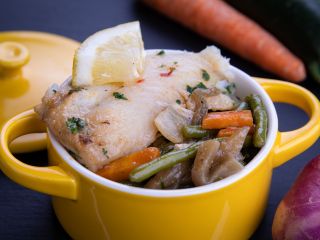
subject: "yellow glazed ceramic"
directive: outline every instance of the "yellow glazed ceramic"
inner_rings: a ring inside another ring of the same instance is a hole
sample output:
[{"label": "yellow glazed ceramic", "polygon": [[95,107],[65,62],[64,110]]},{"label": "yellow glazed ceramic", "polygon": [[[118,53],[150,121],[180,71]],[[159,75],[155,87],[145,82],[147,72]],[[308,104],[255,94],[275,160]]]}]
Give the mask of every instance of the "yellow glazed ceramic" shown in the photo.
[{"label": "yellow glazed ceramic", "polygon": [[[266,106],[269,119],[268,139],[265,145],[258,154],[241,172],[215,183],[195,188],[165,191],[136,188],[110,181],[92,173],[74,160],[48,130],[48,150],[50,166],[46,167],[35,167],[24,164],[15,158],[11,153],[8,146],[11,141],[22,134],[46,131],[46,127],[31,110],[14,117],[5,124],[1,133],[0,165],[5,174],[17,183],[32,189],[51,195],[55,212],[60,222],[73,239],[146,240],[210,240],[214,239],[231,240],[237,240],[248,239],[258,225],[264,213],[273,169],[305,150],[317,140],[320,130],[320,113],[319,102],[315,96],[303,88],[290,83],[268,80],[254,80],[240,70],[233,68],[240,96],[244,96],[250,93],[260,94]],[[300,129],[289,132],[278,132],[278,122],[276,112],[272,100],[291,103],[305,110],[310,116],[309,122]]]},{"label": "yellow glazed ceramic", "polygon": [[[73,40],[57,35],[47,33],[24,31],[11,31],[7,32],[0,32],[0,126],[10,118],[17,114],[30,108],[39,103],[49,85],[55,83],[59,83],[70,75],[72,71],[72,61],[75,50],[79,47],[79,43]],[[15,152],[24,152],[31,151],[45,147],[46,140],[43,135],[33,135],[16,142],[10,149]]]}]

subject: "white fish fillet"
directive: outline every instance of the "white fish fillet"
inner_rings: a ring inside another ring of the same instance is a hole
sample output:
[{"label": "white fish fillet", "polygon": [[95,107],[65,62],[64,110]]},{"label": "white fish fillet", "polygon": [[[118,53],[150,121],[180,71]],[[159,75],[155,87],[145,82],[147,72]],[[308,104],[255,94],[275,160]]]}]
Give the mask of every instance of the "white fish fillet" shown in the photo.
[{"label": "white fish fillet", "polygon": [[[46,123],[51,131],[66,148],[77,155],[78,160],[92,171],[96,171],[109,162],[144,148],[151,144],[156,138],[157,130],[154,123],[155,117],[170,104],[176,103],[177,98],[185,103],[185,96],[189,95],[186,89],[187,85],[194,86],[201,82],[208,87],[214,87],[217,80],[232,78],[228,60],[221,57],[220,51],[213,47],[209,47],[199,53],[176,51],[166,51],[164,55],[158,56],[155,51],[148,51],[146,58],[146,65],[142,82],[129,86],[122,87],[114,85],[88,87],[82,90],[69,93],[70,87],[67,83],[55,90],[56,94],[49,89],[40,104],[35,109]],[[71,133],[66,124],[67,120],[72,117],[82,118],[87,124],[79,133]],[[128,100],[117,99],[112,95],[115,91],[123,94]],[[202,69],[206,70],[210,76],[209,82],[202,79]],[[167,73],[170,67],[175,67],[174,71],[168,76],[160,76],[161,73]]]}]

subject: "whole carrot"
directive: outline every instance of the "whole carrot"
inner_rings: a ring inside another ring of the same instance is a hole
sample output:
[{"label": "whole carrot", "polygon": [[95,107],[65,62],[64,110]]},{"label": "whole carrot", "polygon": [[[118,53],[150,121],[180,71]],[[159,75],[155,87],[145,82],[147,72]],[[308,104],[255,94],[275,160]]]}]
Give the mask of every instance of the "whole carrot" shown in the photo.
[{"label": "whole carrot", "polygon": [[149,147],[139,151],[131,154],[122,158],[115,160],[112,162],[106,165],[101,169],[96,172],[99,175],[108,179],[115,181],[123,181],[128,179],[129,177],[130,172],[137,167],[154,159],[160,156],[160,151],[158,148],[154,147]]},{"label": "whole carrot", "polygon": [[221,0],[143,0],[148,5],[208,38],[215,41],[246,59],[253,62],[261,67],[286,79],[296,82],[304,80],[306,76],[305,68],[301,60],[295,56],[274,37],[257,24]]},{"label": "whole carrot", "polygon": [[253,119],[252,114],[250,110],[245,110],[241,111],[234,111],[216,112],[208,113],[203,119],[202,124],[202,128],[205,129],[220,129],[230,127],[238,127],[249,126],[253,126]]}]

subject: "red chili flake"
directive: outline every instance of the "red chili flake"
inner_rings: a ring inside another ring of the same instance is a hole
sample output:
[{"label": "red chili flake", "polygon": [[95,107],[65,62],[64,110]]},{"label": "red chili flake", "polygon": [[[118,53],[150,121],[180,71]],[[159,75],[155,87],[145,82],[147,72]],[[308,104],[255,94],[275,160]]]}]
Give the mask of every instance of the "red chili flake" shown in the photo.
[{"label": "red chili flake", "polygon": [[140,83],[144,82],[144,79],[139,79],[141,80],[137,80],[136,83]]},{"label": "red chili flake", "polygon": [[163,77],[169,77],[173,72],[176,68],[174,67],[170,67],[168,72],[164,73],[160,73],[160,76]]}]

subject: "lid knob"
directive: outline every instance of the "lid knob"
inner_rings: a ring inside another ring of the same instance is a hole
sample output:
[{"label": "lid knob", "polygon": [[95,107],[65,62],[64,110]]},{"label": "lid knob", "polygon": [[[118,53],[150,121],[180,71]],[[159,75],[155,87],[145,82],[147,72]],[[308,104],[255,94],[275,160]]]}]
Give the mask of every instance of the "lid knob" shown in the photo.
[{"label": "lid knob", "polygon": [[10,74],[10,77],[19,73],[21,72],[19,71],[21,67],[28,63],[28,62],[30,58],[29,50],[23,45],[19,43],[11,41],[7,41],[5,42],[1,42],[0,45],[0,77],[8,77]]}]

